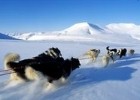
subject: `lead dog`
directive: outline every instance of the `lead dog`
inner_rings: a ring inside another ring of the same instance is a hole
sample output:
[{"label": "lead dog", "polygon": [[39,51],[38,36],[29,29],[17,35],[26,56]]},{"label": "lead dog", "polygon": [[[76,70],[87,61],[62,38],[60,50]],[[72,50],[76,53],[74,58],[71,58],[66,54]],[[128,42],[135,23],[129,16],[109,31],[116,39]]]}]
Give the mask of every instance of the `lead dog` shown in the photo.
[{"label": "lead dog", "polygon": [[134,55],[135,51],[134,49],[129,49],[128,52],[129,55]]}]

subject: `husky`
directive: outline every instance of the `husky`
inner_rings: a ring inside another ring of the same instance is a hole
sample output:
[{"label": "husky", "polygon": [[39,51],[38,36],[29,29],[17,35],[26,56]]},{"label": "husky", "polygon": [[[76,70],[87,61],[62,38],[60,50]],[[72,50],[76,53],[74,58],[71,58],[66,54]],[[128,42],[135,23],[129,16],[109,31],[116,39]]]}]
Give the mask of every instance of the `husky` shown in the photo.
[{"label": "husky", "polygon": [[9,54],[5,55],[4,60],[4,68],[5,70],[9,70],[11,72],[10,79],[11,80],[27,80],[27,79],[24,74],[25,74],[25,70],[22,70],[26,68],[25,67],[32,64],[39,63],[48,62],[58,58],[61,58],[63,61],[62,55],[59,49],[57,48],[52,47],[52,48],[49,49],[49,50],[42,53],[37,56],[33,57],[28,59],[20,60],[20,55],[16,53],[7,53]]},{"label": "husky", "polygon": [[72,59],[67,59],[61,62],[54,61],[50,62],[40,63],[36,64],[32,64],[26,67],[25,72],[25,76],[30,80],[37,80],[41,73],[44,77],[46,77],[49,83],[53,83],[53,81],[58,80],[61,78],[67,79],[72,72],[73,71],[78,68],[79,68],[80,64],[79,60],[75,58],[70,58]]},{"label": "husky", "polygon": [[[63,78],[67,79],[72,72],[73,71],[78,68],[79,68],[80,64],[79,59],[75,58],[67,59],[65,61],[63,57],[59,57],[60,56],[59,53],[57,53],[55,52],[58,57],[54,57],[52,55],[48,55],[49,53],[46,54],[46,56],[37,57],[39,56],[37,56],[32,59],[28,59],[20,60],[20,55],[15,53],[11,53],[5,56],[5,68],[9,69],[11,72],[15,72],[10,74],[13,76],[9,79],[13,81],[17,81],[21,80],[25,82],[28,81],[32,81],[37,80],[43,77],[47,79],[49,83],[53,83],[53,81],[58,80],[61,78]],[[46,58],[47,55],[47,60]],[[48,57],[49,56],[51,57]]]},{"label": "husky", "polygon": [[134,49],[129,49],[128,52],[129,55],[134,55],[135,51]]},{"label": "husky", "polygon": [[107,53],[107,55],[104,55],[102,58],[102,62],[105,67],[107,67],[109,63],[110,59],[110,57]]},{"label": "husky", "polygon": [[107,52],[107,56],[109,56],[112,60],[114,62],[117,55],[117,49],[115,48],[113,49],[109,49],[109,46],[106,47]]},{"label": "husky", "polygon": [[112,49],[111,48],[110,50],[108,45],[106,48],[107,52],[107,54],[111,55],[115,55],[117,53],[117,49],[116,48]]},{"label": "husky", "polygon": [[85,53],[84,55],[89,57],[87,58],[91,58],[93,62],[94,61],[97,59],[97,58],[100,52],[100,50],[98,49],[91,49]]},{"label": "husky", "polygon": [[118,50],[117,55],[119,55],[120,58],[123,58],[121,57],[126,56],[127,50],[126,48],[120,48],[122,49]]}]

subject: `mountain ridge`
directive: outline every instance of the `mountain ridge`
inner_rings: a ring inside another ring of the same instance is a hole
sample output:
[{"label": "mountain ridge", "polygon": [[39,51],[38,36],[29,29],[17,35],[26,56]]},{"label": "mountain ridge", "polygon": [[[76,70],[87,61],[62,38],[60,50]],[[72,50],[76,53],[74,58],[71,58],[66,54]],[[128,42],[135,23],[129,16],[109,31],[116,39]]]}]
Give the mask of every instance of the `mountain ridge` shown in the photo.
[{"label": "mountain ridge", "polygon": [[7,39],[12,40],[16,39],[16,38],[6,35],[2,33],[0,33],[0,39]]},{"label": "mountain ridge", "polygon": [[67,40],[65,38],[67,37],[69,39],[75,37],[80,37],[78,36],[86,37],[90,37],[96,39],[101,39],[99,38],[104,39],[104,37],[107,41],[107,38],[110,39],[108,35],[112,35],[111,38],[114,37],[118,38],[118,36],[120,36],[119,38],[122,38],[121,35],[127,35],[125,36],[130,37],[134,39],[140,40],[140,34],[139,36],[140,30],[140,25],[138,25],[131,23],[114,23],[106,25],[104,28],[102,28],[94,24],[93,24],[86,22],[80,22],[82,23],[77,23],[65,29],[60,31],[46,32],[36,32],[22,33],[10,35],[11,36],[18,39],[27,40],[46,40],[50,39],[52,40],[57,38],[59,39],[61,35],[61,39]]}]

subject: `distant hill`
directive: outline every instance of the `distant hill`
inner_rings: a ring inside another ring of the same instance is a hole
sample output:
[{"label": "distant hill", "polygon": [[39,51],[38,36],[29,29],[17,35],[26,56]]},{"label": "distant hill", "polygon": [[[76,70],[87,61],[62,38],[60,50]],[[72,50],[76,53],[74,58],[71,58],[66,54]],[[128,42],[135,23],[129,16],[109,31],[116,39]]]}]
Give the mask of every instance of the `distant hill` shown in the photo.
[{"label": "distant hill", "polygon": [[62,34],[69,35],[89,35],[100,34],[104,32],[104,30],[96,25],[90,23],[84,22],[83,23],[79,23],[75,24],[68,28],[63,31]]},{"label": "distant hill", "polygon": [[0,39],[7,39],[11,40],[12,38],[12,40],[16,38],[12,37],[11,37],[2,33],[0,33]]},{"label": "distant hill", "polygon": [[106,25],[104,28],[102,28],[96,25],[87,22],[83,22],[81,23],[77,23],[65,29],[60,31],[46,32],[35,32],[23,33],[13,34],[10,36],[17,38],[17,39],[28,40],[60,40],[71,40],[73,38],[77,40],[77,39],[86,38],[86,37],[89,38],[89,37],[93,39],[91,40],[104,40],[104,41],[112,39],[118,41],[123,40],[123,37],[127,37],[129,39],[136,40],[140,40],[140,25],[136,25],[132,23],[114,23]]},{"label": "distant hill", "polygon": [[[107,32],[103,31],[105,30],[101,28],[96,25],[86,22],[81,22],[83,23],[78,23],[73,25],[70,27],[60,31],[48,32],[32,32],[26,33],[12,34],[12,36],[19,39],[28,40],[45,40],[52,39],[50,40],[55,39],[53,40],[58,39],[65,40],[69,39],[68,40],[72,38],[78,39],[78,36],[80,38],[81,36],[84,37],[82,36],[87,37],[92,37],[96,35],[99,35]],[[76,36],[77,38],[75,38]]]}]

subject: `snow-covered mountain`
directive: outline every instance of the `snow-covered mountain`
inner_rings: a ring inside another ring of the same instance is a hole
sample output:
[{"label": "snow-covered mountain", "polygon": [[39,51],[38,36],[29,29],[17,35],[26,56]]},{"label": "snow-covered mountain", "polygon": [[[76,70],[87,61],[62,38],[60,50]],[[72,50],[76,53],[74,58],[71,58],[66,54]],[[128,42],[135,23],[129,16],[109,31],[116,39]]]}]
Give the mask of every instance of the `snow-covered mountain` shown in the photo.
[{"label": "snow-covered mountain", "polygon": [[99,34],[104,32],[104,30],[96,25],[90,24],[92,23],[82,22],[84,23],[79,23],[75,24],[72,26],[66,29],[61,33],[64,35],[90,35]]},{"label": "snow-covered mountain", "polygon": [[112,23],[114,24],[110,24],[106,26],[106,28],[114,33],[119,33],[129,35],[136,39],[140,40],[140,25],[138,25],[131,23]]},{"label": "snow-covered mountain", "polygon": [[14,39],[16,38],[12,37],[11,37],[2,33],[0,33],[0,39],[11,39],[9,40]]},{"label": "snow-covered mountain", "polygon": [[100,40],[106,40],[115,39],[117,41],[123,40],[123,36],[128,37],[128,39],[132,40],[135,39],[140,40],[140,25],[136,25],[132,23],[114,23],[106,25],[104,28],[100,28],[99,26],[86,22],[81,22],[83,23],[77,23],[68,28],[65,29],[61,31],[47,32],[33,32],[25,33],[13,34],[10,36],[14,36],[12,37],[25,40],[71,40],[72,38],[76,38],[74,39],[79,40],[84,37],[84,38],[86,37],[87,39]]},{"label": "snow-covered mountain", "polygon": [[68,28],[61,31],[47,32],[34,32],[24,33],[14,34],[10,35],[12,36],[19,39],[28,40],[45,40],[52,39],[56,39],[57,36],[57,39],[59,35],[59,38],[64,39],[65,39],[65,37],[69,38],[70,39],[69,35],[70,36],[72,36],[72,38],[77,36],[79,37],[80,36],[85,36],[83,37],[88,36],[88,37],[94,35],[95,35],[99,34],[98,35],[102,33],[105,33],[105,31],[101,28],[96,25],[91,24],[86,22],[81,22],[83,23],[79,23],[75,24]]},{"label": "snow-covered mountain", "polygon": [[136,33],[140,33],[140,25],[136,25],[132,23],[114,23],[106,25],[107,28],[113,32],[118,33],[124,33],[131,34]]}]

